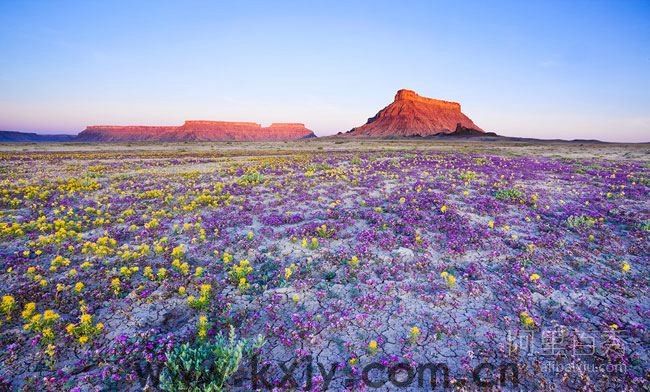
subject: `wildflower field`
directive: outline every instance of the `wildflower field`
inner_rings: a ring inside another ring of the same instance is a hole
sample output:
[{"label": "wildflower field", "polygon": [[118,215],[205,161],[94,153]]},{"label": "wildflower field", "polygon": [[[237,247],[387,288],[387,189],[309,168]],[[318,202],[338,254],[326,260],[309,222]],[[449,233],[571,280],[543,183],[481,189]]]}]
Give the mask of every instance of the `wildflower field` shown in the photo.
[{"label": "wildflower field", "polygon": [[[471,388],[473,370],[483,362],[516,364],[519,388],[542,390],[640,390],[648,387],[650,304],[649,296],[650,174],[647,146],[634,156],[606,154],[608,146],[582,148],[574,157],[515,145],[509,149],[447,144],[440,148],[433,143],[352,145],[315,142],[259,148],[244,144],[193,150],[191,144],[162,149],[119,146],[42,151],[5,148],[0,155],[0,389],[55,391],[179,389],[177,359],[202,342],[219,341],[225,357],[237,357],[236,365],[213,372],[215,388],[251,390],[250,364],[254,356],[269,367],[257,388],[302,389],[308,374],[302,360],[313,359],[313,390],[367,390],[362,369],[371,362],[387,367],[401,363],[445,363],[452,388]],[[297,363],[290,380],[279,364],[288,366]],[[570,362],[592,367],[557,370]],[[388,379],[386,373],[372,372],[373,380]],[[417,376],[408,388],[417,389]],[[397,388],[388,381],[383,388]]]}]

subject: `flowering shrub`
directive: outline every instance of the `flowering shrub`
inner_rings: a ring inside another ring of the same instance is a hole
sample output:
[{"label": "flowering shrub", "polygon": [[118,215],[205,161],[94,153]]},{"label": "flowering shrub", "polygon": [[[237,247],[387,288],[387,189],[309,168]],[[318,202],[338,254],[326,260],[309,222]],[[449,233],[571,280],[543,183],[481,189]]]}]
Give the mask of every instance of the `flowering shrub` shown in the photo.
[{"label": "flowering shrub", "polygon": [[499,200],[510,201],[516,201],[514,202],[522,201],[524,196],[523,192],[517,189],[512,188],[510,189],[500,189],[495,192],[495,198]]},{"label": "flowering shrub", "polygon": [[519,317],[520,317],[521,324],[526,328],[530,329],[535,328],[536,324],[534,320],[526,311],[520,313]]},{"label": "flowering shrub", "polygon": [[77,324],[71,323],[67,325],[66,332],[77,340],[79,344],[84,345],[89,343],[98,335],[104,330],[104,324],[100,322],[95,323],[91,314],[86,313],[87,309],[85,306],[82,306],[81,315]]},{"label": "flowering shrub", "polygon": [[212,286],[209,284],[203,284],[200,286],[200,290],[198,298],[192,295],[188,296],[187,301],[190,306],[195,309],[203,311],[207,310],[210,304],[210,295],[212,291]]},{"label": "flowering shrub", "polygon": [[4,317],[6,321],[10,321],[12,317],[12,314],[16,306],[15,300],[13,296],[7,295],[3,295],[2,298],[0,305],[0,312]]},{"label": "flowering shrub", "polygon": [[567,218],[567,223],[569,227],[577,229],[580,228],[589,228],[593,226],[597,223],[597,219],[592,218],[584,215],[576,216],[573,215]]},{"label": "flowering shrub", "polygon": [[230,271],[230,277],[234,284],[236,284],[239,290],[242,291],[246,290],[250,285],[247,279],[249,274],[253,273],[253,269],[250,265],[250,261],[243,259],[239,263],[233,265]]}]

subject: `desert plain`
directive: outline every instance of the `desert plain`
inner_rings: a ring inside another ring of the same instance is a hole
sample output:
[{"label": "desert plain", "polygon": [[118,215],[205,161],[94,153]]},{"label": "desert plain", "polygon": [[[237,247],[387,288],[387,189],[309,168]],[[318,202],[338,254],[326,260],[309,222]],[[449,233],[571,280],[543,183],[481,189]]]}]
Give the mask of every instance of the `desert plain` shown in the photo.
[{"label": "desert plain", "polygon": [[[506,390],[641,390],[648,387],[650,210],[650,145],[567,142],[404,139],[393,140],[334,138],[286,142],[176,143],[108,143],[2,144],[0,152],[0,390],[157,390],[163,381],[169,353],[183,343],[192,344],[234,331],[239,339],[264,339],[243,357],[237,373],[226,381],[227,389],[327,390],[434,390],[430,374],[417,367],[435,363],[435,388],[477,389],[475,373],[486,386]],[[257,379],[250,375],[253,360],[258,369],[269,366]]]}]

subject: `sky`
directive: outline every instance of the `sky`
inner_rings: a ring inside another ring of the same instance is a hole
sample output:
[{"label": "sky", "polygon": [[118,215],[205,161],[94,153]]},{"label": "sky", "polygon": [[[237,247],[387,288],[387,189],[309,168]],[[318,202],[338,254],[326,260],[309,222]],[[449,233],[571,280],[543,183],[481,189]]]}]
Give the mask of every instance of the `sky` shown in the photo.
[{"label": "sky", "polygon": [[188,119],[270,122],[301,122],[321,137],[361,125],[392,100],[397,89],[410,88],[425,96],[460,102],[463,110],[479,127],[502,135],[543,138],[586,139],[627,142],[650,141],[650,0],[582,1],[301,1],[62,1],[0,0],[0,129],[57,133],[76,133],[93,124],[177,125]]}]

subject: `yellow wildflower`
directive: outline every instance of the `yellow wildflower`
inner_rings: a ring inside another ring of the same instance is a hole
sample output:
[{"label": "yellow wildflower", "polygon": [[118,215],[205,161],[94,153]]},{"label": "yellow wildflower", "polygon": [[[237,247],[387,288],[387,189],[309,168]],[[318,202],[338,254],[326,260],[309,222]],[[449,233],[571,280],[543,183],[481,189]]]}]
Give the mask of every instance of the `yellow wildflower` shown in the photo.
[{"label": "yellow wildflower", "polygon": [[377,352],[378,348],[378,344],[376,340],[371,340],[368,344],[368,349],[370,353],[370,354],[374,354]]},{"label": "yellow wildflower", "polygon": [[92,321],[92,316],[89,314],[83,314],[80,316],[80,320],[81,324],[90,324]]},{"label": "yellow wildflower", "polygon": [[33,302],[31,302],[26,304],[21,314],[24,319],[30,319],[31,317],[34,313],[36,308],[36,304]]},{"label": "yellow wildflower", "polygon": [[9,320],[11,319],[11,314],[15,307],[15,300],[13,296],[9,295],[5,295],[2,297],[2,301],[0,304],[0,311],[4,314],[6,319]]},{"label": "yellow wildflower", "polygon": [[419,337],[421,333],[421,332],[420,328],[416,326],[412,326],[409,332],[409,340],[413,343],[415,343]]},{"label": "yellow wildflower", "polygon": [[111,287],[114,294],[117,295],[120,293],[121,289],[121,282],[119,278],[116,277],[111,280]]},{"label": "yellow wildflower", "polygon": [[535,327],[535,322],[533,318],[526,312],[525,311],[520,313],[520,320],[522,324],[525,328],[527,328],[531,329]]}]

